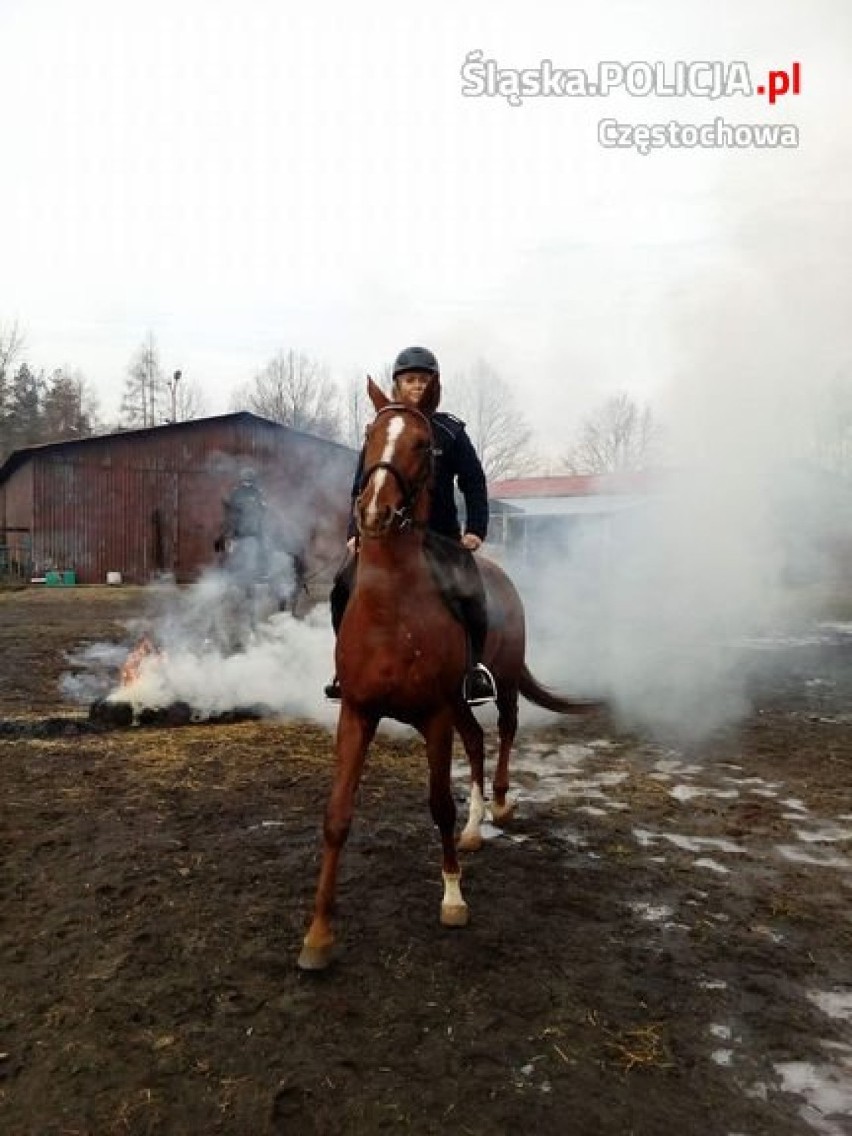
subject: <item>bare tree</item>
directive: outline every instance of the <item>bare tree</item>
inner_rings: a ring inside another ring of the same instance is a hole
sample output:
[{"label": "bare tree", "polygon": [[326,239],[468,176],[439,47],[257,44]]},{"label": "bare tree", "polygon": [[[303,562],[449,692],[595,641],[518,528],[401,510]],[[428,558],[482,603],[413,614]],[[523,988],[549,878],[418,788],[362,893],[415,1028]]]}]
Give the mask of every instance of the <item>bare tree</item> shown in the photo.
[{"label": "bare tree", "polygon": [[492,366],[484,360],[479,360],[469,371],[451,375],[446,382],[441,378],[447,394],[448,409],[466,422],[468,434],[481,459],[488,481],[521,476],[532,472],[538,462],[533,443],[533,432],[517,406],[513,392],[507,383]]},{"label": "bare tree", "polygon": [[120,411],[123,425],[127,427],[148,427],[160,424],[167,416],[165,382],[159,359],[159,352],[153,332],[149,331],[130,362]]},{"label": "bare tree", "polygon": [[4,381],[10,374],[16,360],[23,348],[25,340],[17,321],[7,326],[0,324],[0,384]]},{"label": "bare tree", "polygon": [[349,380],[346,386],[345,395],[345,440],[348,445],[357,449],[363,444],[365,428],[372,415],[372,408],[367,397],[367,378],[359,376]]},{"label": "bare tree", "polygon": [[583,422],[573,445],[563,456],[564,467],[571,474],[584,474],[634,471],[644,469],[657,458],[660,439],[660,430],[649,407],[641,405],[625,392],[619,392],[609,398]]},{"label": "bare tree", "polygon": [[232,402],[233,410],[246,409],[298,430],[335,440],[340,437],[339,392],[323,363],[291,350],[282,350],[272,358],[254,380],[238,390]]},{"label": "bare tree", "polygon": [[13,371],[15,363],[23,348],[24,338],[18,324],[15,322],[7,326],[0,324],[0,461],[14,448],[13,395]]}]

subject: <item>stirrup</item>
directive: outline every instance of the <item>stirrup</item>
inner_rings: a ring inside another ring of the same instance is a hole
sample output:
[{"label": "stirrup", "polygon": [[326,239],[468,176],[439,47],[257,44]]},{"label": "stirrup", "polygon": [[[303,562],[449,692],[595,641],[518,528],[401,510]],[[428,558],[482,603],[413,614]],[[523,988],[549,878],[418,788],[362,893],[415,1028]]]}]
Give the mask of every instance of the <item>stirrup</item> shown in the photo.
[{"label": "stirrup", "polygon": [[324,687],[324,693],[326,698],[332,701],[340,701],[342,697],[342,692],[336,675],[332,681]]},{"label": "stirrup", "polygon": [[496,700],[497,696],[496,684],[493,675],[482,663],[478,663],[466,674],[463,684],[463,698],[468,705],[479,705]]}]

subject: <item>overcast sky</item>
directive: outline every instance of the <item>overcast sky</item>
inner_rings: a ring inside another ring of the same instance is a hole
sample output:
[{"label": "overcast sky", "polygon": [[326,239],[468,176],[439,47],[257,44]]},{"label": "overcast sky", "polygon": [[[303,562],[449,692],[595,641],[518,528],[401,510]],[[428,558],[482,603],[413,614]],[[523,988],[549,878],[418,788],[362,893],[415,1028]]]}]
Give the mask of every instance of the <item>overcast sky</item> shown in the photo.
[{"label": "overcast sky", "polygon": [[[80,368],[96,388],[104,415],[115,415],[129,357],[149,328],[156,335],[166,370],[178,368],[206,389],[208,412],[226,411],[232,389],[252,376],[278,348],[292,346],[327,360],[339,379],[382,366],[410,341],[433,346],[448,372],[483,354],[507,376],[544,443],[557,446],[595,401],[621,387],[650,398],[669,398],[686,371],[701,370],[702,356],[690,354],[690,327],[703,326],[704,304],[722,341],[698,335],[695,352],[723,351],[728,312],[745,335],[739,288],[745,279],[756,335],[772,338],[780,328],[819,369],[848,365],[850,162],[849,126],[852,7],[847,0],[611,0],[599,3],[473,0],[408,4],[380,2],[296,4],[278,0],[73,0],[0,0],[0,124],[4,159],[0,181],[0,323],[19,320],[33,364]],[[595,68],[599,61],[745,60],[755,80],[800,60],[803,92],[770,105],[762,98],[538,98],[514,108],[501,98],[464,98],[460,70],[467,53],[477,47],[503,67],[531,68],[547,57],[559,66]],[[628,122],[792,123],[801,131],[798,149],[657,150],[646,156],[598,145],[598,121],[605,116]]]}]

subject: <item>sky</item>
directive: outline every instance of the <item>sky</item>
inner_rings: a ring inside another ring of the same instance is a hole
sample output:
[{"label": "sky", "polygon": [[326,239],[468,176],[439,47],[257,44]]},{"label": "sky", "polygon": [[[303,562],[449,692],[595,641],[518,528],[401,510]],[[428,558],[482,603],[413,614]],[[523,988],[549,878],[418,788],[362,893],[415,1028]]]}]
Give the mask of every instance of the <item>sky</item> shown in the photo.
[{"label": "sky", "polygon": [[[432,346],[449,374],[484,356],[501,372],[544,446],[556,449],[602,399],[620,389],[700,424],[720,371],[738,374],[741,344],[726,335],[732,319],[747,340],[774,343],[780,333],[795,356],[808,360],[811,382],[848,364],[850,146],[847,128],[852,12],[846,0],[692,0],[612,0],[600,3],[435,2],[418,6],[382,2],[297,4],[279,0],[151,0],[143,6],[115,0],[0,0],[0,122],[5,160],[0,186],[0,325],[18,321],[34,365],[79,367],[98,394],[104,418],[115,417],[130,357],[149,329],[155,333],[166,372],[177,369],[203,389],[208,413],[226,412],[234,393],[280,348],[296,348],[326,361],[340,382],[382,367],[409,342]],[[595,70],[600,62],[746,61],[755,86],[770,71],[801,65],[801,93],[777,99],[679,97],[529,98],[514,107],[503,97],[464,97],[461,67],[477,48],[503,72],[541,65]],[[624,124],[710,122],[719,117],[732,124],[793,124],[800,131],[797,148],[658,148],[647,154],[598,144],[602,117]],[[775,398],[758,376],[753,399]],[[796,373],[791,391],[808,381]]]}]

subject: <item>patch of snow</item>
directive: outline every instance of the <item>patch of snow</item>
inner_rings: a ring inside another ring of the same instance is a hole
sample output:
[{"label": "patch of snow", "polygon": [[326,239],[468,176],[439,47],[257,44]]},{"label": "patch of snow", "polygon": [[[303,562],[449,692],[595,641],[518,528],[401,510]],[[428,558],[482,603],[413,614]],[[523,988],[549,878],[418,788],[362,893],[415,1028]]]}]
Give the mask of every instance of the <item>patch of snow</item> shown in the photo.
[{"label": "patch of snow", "polygon": [[717,790],[707,787],[677,785],[670,791],[669,795],[683,803],[697,796],[707,796],[716,799],[735,799],[739,797],[739,790],[735,789],[727,790]]},{"label": "patch of snow", "polygon": [[807,843],[833,843],[840,842],[852,839],[852,829],[844,829],[833,825],[810,832],[806,832],[799,829],[796,833],[796,837],[800,840]]},{"label": "patch of snow", "polygon": [[784,859],[796,863],[821,867],[847,869],[852,868],[852,862],[848,858],[837,855],[833,855],[815,848],[810,853],[793,846],[778,845],[775,849]]},{"label": "patch of snow", "polygon": [[852,1074],[847,1070],[835,1065],[815,1065],[809,1062],[788,1062],[775,1065],[775,1071],[780,1080],[782,1091],[803,1097],[807,1105],[800,1110],[800,1115],[805,1122],[822,1136],[845,1136],[849,1132],[846,1121],[852,1112]]},{"label": "patch of snow", "polygon": [[684,785],[677,785],[668,793],[671,797],[681,802],[685,802],[691,800],[692,798],[701,796],[706,794],[707,790],[703,788]]},{"label": "patch of snow", "polygon": [[719,862],[708,857],[702,857],[694,861],[693,867],[713,871],[719,874],[730,874],[730,870]]},{"label": "patch of snow", "polygon": [[834,1019],[852,1022],[852,990],[844,990],[842,991],[809,991],[807,996],[823,1013]]},{"label": "patch of snow", "polygon": [[777,790],[782,788],[782,783],[778,782],[768,782],[763,778],[756,776],[741,778],[726,776],[723,780],[742,787],[753,786]]},{"label": "patch of snow", "polygon": [[673,908],[663,904],[655,905],[640,901],[634,901],[628,905],[634,914],[646,922],[658,922],[669,917],[673,914]]},{"label": "patch of snow", "polygon": [[663,839],[686,851],[699,852],[703,849],[712,849],[723,852],[738,854],[744,851],[740,846],[733,842],[722,838],[704,837],[687,837],[682,834],[661,834]]},{"label": "patch of snow", "polygon": [[712,1052],[711,1059],[717,1064],[721,1066],[730,1066],[733,1061],[733,1051],[729,1049],[717,1049]]}]

